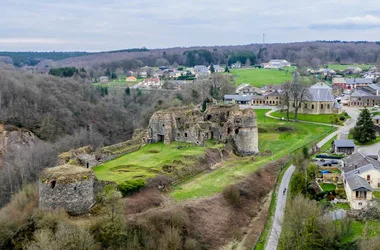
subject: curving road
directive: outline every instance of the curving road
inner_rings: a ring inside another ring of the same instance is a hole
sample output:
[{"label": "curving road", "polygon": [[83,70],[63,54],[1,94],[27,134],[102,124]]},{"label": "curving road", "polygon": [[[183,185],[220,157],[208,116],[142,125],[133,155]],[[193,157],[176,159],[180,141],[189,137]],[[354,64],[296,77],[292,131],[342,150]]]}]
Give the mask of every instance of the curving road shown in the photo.
[{"label": "curving road", "polygon": [[[290,180],[296,168],[292,165],[287,169],[281,181],[278,192],[276,204],[276,208],[273,220],[273,222],[269,237],[265,246],[265,250],[276,250],[278,245],[281,233],[285,210],[287,197],[282,193],[285,187],[288,191]],[[319,147],[321,147],[338,134],[344,132],[348,132],[351,128],[355,126],[355,121],[359,113],[357,109],[349,108],[345,108],[345,111],[352,117],[345,124],[344,126],[335,126],[339,129],[332,133],[327,136],[316,145]],[[276,110],[272,110],[268,112],[267,111],[266,116],[276,119],[280,119],[275,117],[270,114]],[[309,122],[314,124],[327,125],[325,124]],[[302,122],[309,123],[304,121]]]}]

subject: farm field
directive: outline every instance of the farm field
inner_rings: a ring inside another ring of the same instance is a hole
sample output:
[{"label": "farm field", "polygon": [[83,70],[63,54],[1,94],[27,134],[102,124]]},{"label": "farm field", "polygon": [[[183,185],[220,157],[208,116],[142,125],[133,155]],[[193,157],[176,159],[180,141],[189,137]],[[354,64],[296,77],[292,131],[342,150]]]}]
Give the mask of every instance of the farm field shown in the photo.
[{"label": "farm field", "polygon": [[[338,125],[341,125],[340,117],[345,115],[343,113],[341,114],[318,114],[320,115],[312,114],[298,114],[298,120],[303,121],[316,122],[320,123],[331,124],[332,120],[335,125],[337,120],[338,121]],[[270,114],[273,116],[279,118],[286,117],[286,111],[282,112],[280,111],[276,111]],[[289,116],[290,119],[294,119],[294,113],[290,113]],[[346,116],[346,119],[351,118],[348,116]]]},{"label": "farm field", "polygon": [[[269,110],[256,110],[260,130],[259,135],[259,147],[260,151],[271,150],[272,156],[255,156],[253,161],[251,157],[245,158],[235,157],[225,162],[221,167],[214,171],[209,173],[199,175],[182,184],[176,185],[170,196],[177,200],[184,200],[210,196],[221,191],[226,186],[237,181],[271,161],[279,159],[308,143],[312,142],[322,137],[331,132],[333,128],[329,126],[325,126],[310,124],[289,122],[285,122],[265,117],[265,113]],[[285,128],[284,133],[279,131]]]},{"label": "farm field", "polygon": [[[204,156],[207,147],[197,147],[187,143],[175,142],[169,145],[165,145],[161,143],[150,144],[145,146],[137,151],[125,155],[94,168],[95,175],[101,180],[113,181],[117,183],[136,178],[144,178],[144,179],[156,176],[158,173],[163,172],[163,167],[166,165],[178,165],[172,163],[175,161],[182,164],[193,164],[191,157]],[[222,146],[217,144],[209,147],[217,147]]]},{"label": "farm field", "polygon": [[331,64],[327,66],[336,71],[343,71],[349,67],[358,67],[362,69],[363,70],[369,70],[374,65],[364,64],[351,64],[347,65],[343,64]]},{"label": "farm field", "polygon": [[290,80],[293,78],[294,67],[290,67],[283,70],[271,69],[259,69],[255,68],[241,69],[230,69],[230,73],[234,76],[237,86],[244,83],[248,83],[253,86],[258,87],[262,87],[266,85],[276,84],[280,84]]}]

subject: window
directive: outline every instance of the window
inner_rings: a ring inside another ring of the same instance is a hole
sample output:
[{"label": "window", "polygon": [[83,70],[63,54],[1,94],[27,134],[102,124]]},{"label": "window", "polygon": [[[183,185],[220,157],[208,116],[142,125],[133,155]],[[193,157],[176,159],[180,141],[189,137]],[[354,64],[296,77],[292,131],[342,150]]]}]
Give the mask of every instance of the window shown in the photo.
[{"label": "window", "polygon": [[314,110],[314,104],[312,104],[312,110]]},{"label": "window", "polygon": [[359,202],[358,205],[361,206],[362,206],[362,202]]},{"label": "window", "polygon": [[187,138],[187,133],[184,134],[185,138]]},{"label": "window", "polygon": [[321,104],[321,108],[322,110],[324,106],[322,105],[324,104]]},{"label": "window", "polygon": [[330,109],[330,104],[327,104],[327,109]]},{"label": "window", "polygon": [[367,181],[370,181],[370,175],[367,175]]},{"label": "window", "polygon": [[305,103],[304,106],[305,109],[307,109],[307,103]]}]

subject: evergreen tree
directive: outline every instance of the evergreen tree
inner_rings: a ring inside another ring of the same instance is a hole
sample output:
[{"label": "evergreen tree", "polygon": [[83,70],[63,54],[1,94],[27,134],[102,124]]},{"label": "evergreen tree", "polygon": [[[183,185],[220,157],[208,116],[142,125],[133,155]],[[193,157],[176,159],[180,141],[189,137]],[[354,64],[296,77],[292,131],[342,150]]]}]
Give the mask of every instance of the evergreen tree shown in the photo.
[{"label": "evergreen tree", "polygon": [[107,68],[105,72],[105,76],[111,77],[111,73],[109,69]]},{"label": "evergreen tree", "polygon": [[210,71],[211,73],[215,73],[215,70],[213,64],[211,64],[210,67]]},{"label": "evergreen tree", "polygon": [[130,96],[130,89],[128,86],[125,90],[125,95]]},{"label": "evergreen tree", "polygon": [[371,118],[370,111],[366,108],[362,110],[358,118],[356,125],[352,130],[353,138],[357,141],[361,143],[371,142],[372,141],[376,139],[376,133],[374,129],[374,124]]},{"label": "evergreen tree", "polygon": [[225,67],[225,72],[229,73],[230,71],[228,65]]}]

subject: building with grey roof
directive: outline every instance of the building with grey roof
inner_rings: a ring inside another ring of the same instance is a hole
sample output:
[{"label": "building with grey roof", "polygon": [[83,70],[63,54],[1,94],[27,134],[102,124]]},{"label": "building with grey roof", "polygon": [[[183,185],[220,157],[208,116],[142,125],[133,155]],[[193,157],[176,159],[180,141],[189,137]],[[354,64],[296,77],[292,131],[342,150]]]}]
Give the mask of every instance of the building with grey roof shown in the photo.
[{"label": "building with grey roof", "polygon": [[254,99],[253,95],[225,95],[224,98],[224,102],[228,104],[235,104],[251,105],[252,103],[253,97]]},{"label": "building with grey roof", "polygon": [[343,139],[341,140],[334,140],[332,144],[332,148],[333,148],[335,153],[341,153],[350,155],[351,154],[355,151],[355,145],[353,140]]},{"label": "building with grey roof", "polygon": [[372,106],[380,105],[380,86],[379,86],[375,84],[371,84],[369,85],[364,87],[360,87],[356,88],[354,92],[351,94],[349,104],[350,106],[367,107],[374,107]]},{"label": "building with grey roof", "polygon": [[358,210],[366,209],[368,206],[369,202],[373,199],[373,195],[372,194],[373,190],[372,188],[366,179],[358,175],[354,175],[345,179],[344,184],[345,182],[345,188],[347,199],[350,203],[350,205],[351,209]]},{"label": "building with grey roof", "polygon": [[[309,88],[305,96],[305,100],[301,105],[298,111],[299,113],[316,114],[341,114],[341,109],[340,105],[337,105],[332,93],[332,89],[327,88],[327,86],[323,84],[316,84]],[[291,109],[295,110],[294,109],[294,103],[290,101]]]}]

